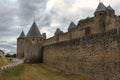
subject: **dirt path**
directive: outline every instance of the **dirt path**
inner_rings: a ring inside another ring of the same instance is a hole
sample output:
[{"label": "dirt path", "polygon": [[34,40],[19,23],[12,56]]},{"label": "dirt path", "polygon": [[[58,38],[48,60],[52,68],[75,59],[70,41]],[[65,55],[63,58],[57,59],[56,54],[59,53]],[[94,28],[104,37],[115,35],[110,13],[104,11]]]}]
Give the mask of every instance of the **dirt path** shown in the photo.
[{"label": "dirt path", "polygon": [[8,64],[4,66],[0,67],[1,71],[2,70],[14,67],[15,66],[23,63],[23,60],[17,59],[18,58],[13,58],[11,62]]}]

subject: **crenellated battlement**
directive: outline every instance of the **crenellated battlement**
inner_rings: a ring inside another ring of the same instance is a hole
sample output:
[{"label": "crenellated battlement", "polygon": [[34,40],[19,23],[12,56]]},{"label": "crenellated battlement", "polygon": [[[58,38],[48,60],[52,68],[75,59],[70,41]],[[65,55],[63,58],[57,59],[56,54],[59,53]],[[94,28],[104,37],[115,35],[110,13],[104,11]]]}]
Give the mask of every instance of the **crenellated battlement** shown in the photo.
[{"label": "crenellated battlement", "polygon": [[[77,74],[81,74],[86,76],[91,77],[98,80],[105,80],[110,79],[114,77],[116,79],[114,80],[119,80],[119,76],[120,77],[118,74],[120,74],[119,69],[120,63],[119,65],[120,59],[120,39],[120,28],[118,29],[113,29],[109,31],[103,33],[99,33],[85,36],[80,38],[69,40],[71,41],[66,41],[52,44],[44,46],[43,57],[43,63],[44,63],[50,66],[55,67],[62,70],[73,73]],[[105,74],[106,72],[106,76]],[[114,75],[115,74],[117,75]]]},{"label": "crenellated battlement", "polygon": [[[105,39],[105,41],[107,41],[108,37],[109,38],[117,39],[120,34],[120,28],[116,29],[113,29],[109,31],[102,33],[92,34],[84,36],[77,38],[69,40],[71,39],[63,41],[56,42],[58,41],[56,40],[55,42],[43,45],[44,46],[51,46],[59,43],[59,44],[68,42],[69,43],[73,42],[74,41],[75,42],[79,40],[79,42],[84,42],[84,46],[85,44],[86,43],[91,44],[88,42],[94,41],[96,43],[100,41],[101,39]],[[56,36],[52,37],[48,39],[46,40],[50,41],[50,39],[52,40],[57,39],[54,37]],[[107,43],[105,42],[103,42],[103,43]],[[60,38],[59,37],[59,39],[60,39]]]}]

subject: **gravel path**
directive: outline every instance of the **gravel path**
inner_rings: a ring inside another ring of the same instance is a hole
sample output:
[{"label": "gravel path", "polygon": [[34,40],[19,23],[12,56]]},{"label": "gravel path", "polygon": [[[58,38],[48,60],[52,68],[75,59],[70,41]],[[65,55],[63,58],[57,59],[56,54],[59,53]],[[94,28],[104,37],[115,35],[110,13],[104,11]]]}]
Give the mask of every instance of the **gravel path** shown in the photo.
[{"label": "gravel path", "polygon": [[8,65],[1,67],[0,68],[2,70],[14,67],[15,66],[23,63],[23,60],[15,58],[12,59],[12,60]]}]

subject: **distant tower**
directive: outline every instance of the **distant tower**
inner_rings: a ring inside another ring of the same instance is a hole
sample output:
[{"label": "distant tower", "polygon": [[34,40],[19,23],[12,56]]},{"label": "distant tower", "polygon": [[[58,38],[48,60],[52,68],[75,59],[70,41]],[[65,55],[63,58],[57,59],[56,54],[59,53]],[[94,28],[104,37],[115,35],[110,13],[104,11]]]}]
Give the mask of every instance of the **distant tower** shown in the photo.
[{"label": "distant tower", "polygon": [[114,17],[115,15],[115,10],[109,5],[107,8],[107,15],[110,17]]},{"label": "distant tower", "polygon": [[96,24],[97,24],[99,25],[95,27],[97,27],[97,31],[100,32],[104,32],[105,30],[105,25],[106,27],[105,22],[106,17],[105,19],[107,12],[106,13],[107,9],[103,3],[101,2],[100,2],[94,14],[95,16],[95,20]]},{"label": "distant tower", "polygon": [[58,28],[57,28],[55,33],[56,41],[59,42],[59,35],[63,33],[63,31],[62,31]]},{"label": "distant tower", "polygon": [[64,33],[58,28],[57,27],[55,34],[56,35],[60,35],[58,34]]},{"label": "distant tower", "polygon": [[45,41],[46,37],[46,33],[42,33],[42,37]]},{"label": "distant tower", "polygon": [[72,39],[72,32],[76,27],[75,23],[73,22],[71,22],[68,28],[69,35],[69,39]]},{"label": "distant tower", "polygon": [[25,49],[25,35],[23,30],[20,35],[17,39],[17,58],[21,58],[20,59],[24,58],[24,55],[25,51],[24,53]]},{"label": "distant tower", "polygon": [[26,45],[25,52],[24,63],[37,63],[42,62],[42,43],[43,39],[41,34],[35,22],[36,21],[34,21],[26,37]]},{"label": "distant tower", "polygon": [[71,30],[76,28],[76,26],[74,22],[71,22],[68,28],[68,31],[72,31]]}]

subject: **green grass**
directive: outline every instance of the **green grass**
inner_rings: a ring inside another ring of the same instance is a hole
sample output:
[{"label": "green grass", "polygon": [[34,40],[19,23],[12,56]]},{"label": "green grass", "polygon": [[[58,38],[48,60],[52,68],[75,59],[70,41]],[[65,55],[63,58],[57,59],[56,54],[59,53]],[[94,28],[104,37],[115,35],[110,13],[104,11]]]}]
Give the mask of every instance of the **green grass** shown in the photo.
[{"label": "green grass", "polygon": [[68,73],[58,70],[54,68],[49,67],[43,64],[23,64],[18,66],[17,66],[11,69],[7,69],[7,70],[0,71],[0,80],[89,80],[88,78],[78,75]]},{"label": "green grass", "polygon": [[[13,68],[4,70],[2,71],[0,71],[0,80],[17,80],[17,76],[19,79],[19,75],[21,75],[24,70],[24,65],[22,65],[24,64],[17,66]],[[16,77],[16,79],[13,78]]]},{"label": "green grass", "polygon": [[23,64],[18,66],[17,66],[13,68],[4,70],[3,71],[4,76],[19,76],[22,72],[23,70],[24,72],[24,65]]}]

